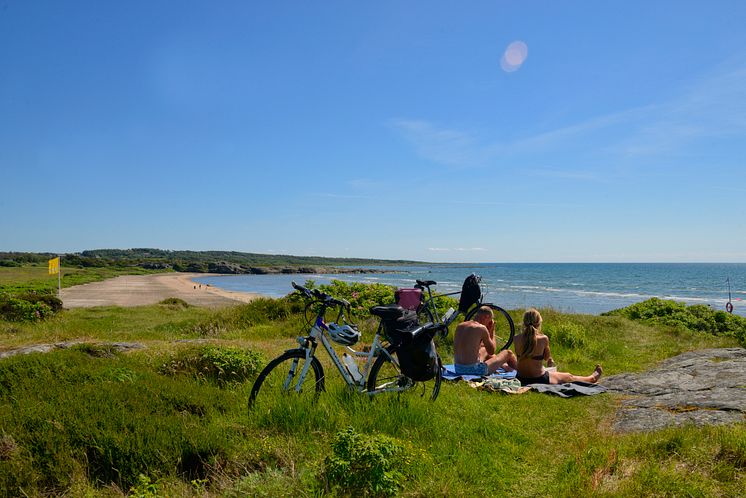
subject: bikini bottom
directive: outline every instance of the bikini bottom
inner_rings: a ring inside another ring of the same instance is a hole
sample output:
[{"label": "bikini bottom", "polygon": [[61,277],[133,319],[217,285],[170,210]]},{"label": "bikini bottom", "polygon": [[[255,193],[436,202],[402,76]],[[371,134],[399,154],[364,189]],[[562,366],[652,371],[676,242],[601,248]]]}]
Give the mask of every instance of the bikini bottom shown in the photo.
[{"label": "bikini bottom", "polygon": [[537,377],[523,377],[518,374],[517,378],[521,383],[522,386],[533,384],[551,384],[550,379],[549,372],[545,370],[541,376]]}]

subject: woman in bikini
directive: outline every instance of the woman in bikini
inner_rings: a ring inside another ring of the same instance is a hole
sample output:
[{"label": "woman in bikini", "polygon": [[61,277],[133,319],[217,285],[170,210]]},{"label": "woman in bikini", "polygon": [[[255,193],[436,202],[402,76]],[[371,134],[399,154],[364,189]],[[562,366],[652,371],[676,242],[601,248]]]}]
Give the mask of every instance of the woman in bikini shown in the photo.
[{"label": "woman in bikini", "polygon": [[596,365],[594,372],[588,376],[580,376],[565,372],[547,371],[542,364],[546,360],[548,368],[555,365],[551,355],[548,337],[541,332],[542,319],[538,310],[531,308],[525,312],[523,319],[523,332],[515,337],[514,341],[518,362],[517,368],[518,372],[517,378],[521,381],[521,385],[536,384],[557,384],[578,381],[593,383],[597,383],[602,373],[601,365]]}]

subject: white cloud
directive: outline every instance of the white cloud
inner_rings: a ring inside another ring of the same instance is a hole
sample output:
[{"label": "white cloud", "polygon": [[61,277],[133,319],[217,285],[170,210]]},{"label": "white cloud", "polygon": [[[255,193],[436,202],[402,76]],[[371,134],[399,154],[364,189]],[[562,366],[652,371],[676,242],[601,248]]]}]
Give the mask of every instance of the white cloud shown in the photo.
[{"label": "white cloud", "polygon": [[484,164],[484,152],[476,139],[468,133],[457,130],[442,128],[425,120],[416,120],[396,119],[391,121],[391,125],[408,141],[413,145],[417,153],[421,156],[439,163],[456,167],[478,166]]},{"label": "white cloud", "polygon": [[553,153],[560,154],[565,147],[579,148],[587,161],[603,165],[592,172],[586,168],[533,170],[526,168],[525,173],[584,181],[595,181],[606,178],[616,165],[611,162],[635,166],[637,160],[675,154],[686,155],[689,145],[699,140],[727,137],[746,137],[746,62],[737,61],[681,88],[679,92],[665,102],[627,109],[599,116],[566,126],[509,141],[495,140],[480,140],[477,134],[442,126],[423,119],[398,119],[391,122],[394,129],[410,142],[420,156],[450,167],[462,168],[492,166],[505,163],[517,164],[528,155]]}]

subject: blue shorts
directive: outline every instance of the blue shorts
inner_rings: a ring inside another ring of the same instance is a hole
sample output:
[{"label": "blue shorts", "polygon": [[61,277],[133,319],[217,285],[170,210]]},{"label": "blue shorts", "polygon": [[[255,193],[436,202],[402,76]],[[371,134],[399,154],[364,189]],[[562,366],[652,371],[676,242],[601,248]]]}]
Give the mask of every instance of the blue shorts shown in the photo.
[{"label": "blue shorts", "polygon": [[479,362],[471,364],[464,365],[458,364],[454,364],[454,370],[457,375],[475,375],[484,376],[488,375],[488,367],[486,363],[482,362]]}]

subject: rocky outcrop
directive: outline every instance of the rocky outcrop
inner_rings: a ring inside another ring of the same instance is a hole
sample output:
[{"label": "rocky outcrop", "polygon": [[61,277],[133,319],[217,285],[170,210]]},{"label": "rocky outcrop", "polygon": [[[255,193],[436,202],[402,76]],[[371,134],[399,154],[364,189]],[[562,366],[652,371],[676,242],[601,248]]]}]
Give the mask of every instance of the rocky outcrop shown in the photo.
[{"label": "rocky outcrop", "polygon": [[[211,273],[226,274],[256,274],[260,275],[269,274],[355,274],[378,273],[387,273],[394,270],[387,270],[360,268],[328,267],[265,267],[245,266],[240,264],[222,261],[224,262],[208,263],[207,271]],[[188,271],[193,272],[205,271],[190,266]]]},{"label": "rocky outcrop", "polygon": [[167,263],[159,262],[144,262],[146,263],[141,263],[139,266],[145,269],[156,270],[163,270],[171,268],[171,265]]},{"label": "rocky outcrop", "polygon": [[247,268],[239,264],[232,263],[228,262],[220,262],[216,263],[208,263],[208,272],[212,273],[229,274],[241,274],[248,273]]},{"label": "rocky outcrop", "polygon": [[77,341],[70,341],[47,344],[38,344],[21,347],[5,351],[0,351],[0,359],[20,354],[43,353],[47,353],[57,349],[68,349],[75,346],[90,345],[94,348],[105,348],[113,351],[124,352],[132,350],[145,348],[144,344],[138,343],[119,342],[103,343],[98,343],[94,344]]},{"label": "rocky outcrop", "polygon": [[656,430],[670,426],[689,425],[723,424],[746,421],[746,348],[726,348],[688,352],[664,361],[656,368],[647,372],[622,374],[608,377],[602,383],[610,391],[629,395],[621,401],[613,427],[616,432],[634,432]]}]

